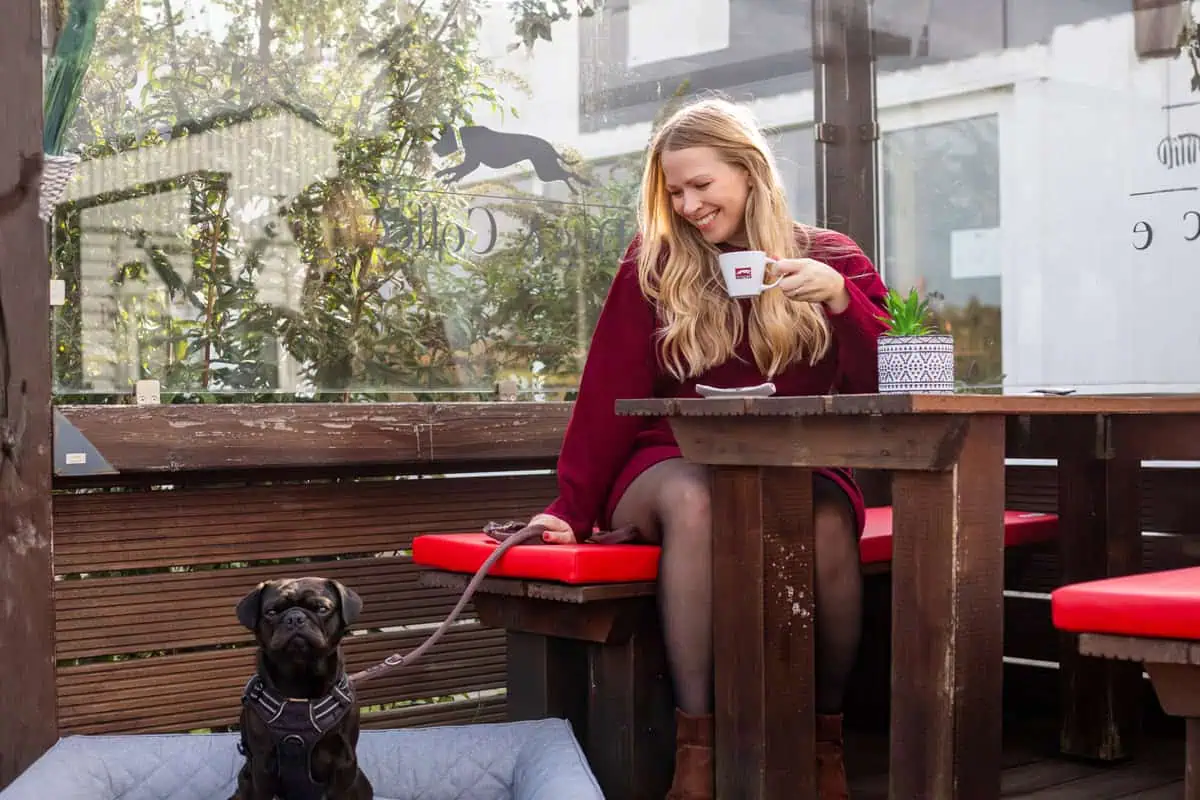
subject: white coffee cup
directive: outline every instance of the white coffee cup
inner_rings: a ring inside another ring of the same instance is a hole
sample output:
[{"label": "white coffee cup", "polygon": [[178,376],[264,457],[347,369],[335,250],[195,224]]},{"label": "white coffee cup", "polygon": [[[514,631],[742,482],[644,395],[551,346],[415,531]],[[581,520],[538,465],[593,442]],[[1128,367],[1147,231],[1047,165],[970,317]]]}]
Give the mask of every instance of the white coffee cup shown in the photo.
[{"label": "white coffee cup", "polygon": [[718,254],[718,259],[728,294],[733,298],[743,298],[756,296],[765,290],[777,286],[782,278],[777,279],[771,283],[763,284],[766,264],[776,262],[762,251],[737,251]]}]

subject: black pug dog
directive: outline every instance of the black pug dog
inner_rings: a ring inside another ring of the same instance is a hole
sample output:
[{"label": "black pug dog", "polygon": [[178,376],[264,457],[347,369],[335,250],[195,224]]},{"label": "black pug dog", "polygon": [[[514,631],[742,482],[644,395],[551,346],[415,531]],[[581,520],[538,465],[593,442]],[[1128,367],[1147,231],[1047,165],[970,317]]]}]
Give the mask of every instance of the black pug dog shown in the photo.
[{"label": "black pug dog", "polygon": [[246,757],[232,800],[373,800],[373,788],[357,764],[356,750],[360,726],[356,695],[346,673],[340,643],[362,609],[362,598],[339,582],[317,577],[264,581],[237,604],[237,619],[255,634],[258,645],[257,670],[245,688],[240,719],[241,737],[240,751]]}]

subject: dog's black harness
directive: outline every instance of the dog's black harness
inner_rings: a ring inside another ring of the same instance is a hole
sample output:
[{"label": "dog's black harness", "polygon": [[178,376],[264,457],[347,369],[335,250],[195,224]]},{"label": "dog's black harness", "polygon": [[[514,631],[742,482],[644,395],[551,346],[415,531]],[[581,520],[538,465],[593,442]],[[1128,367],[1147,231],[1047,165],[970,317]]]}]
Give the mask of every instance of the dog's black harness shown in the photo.
[{"label": "dog's black harness", "polygon": [[[325,787],[314,781],[312,774],[312,753],[322,736],[340,722],[355,705],[355,691],[347,675],[343,671],[329,694],[315,700],[290,699],[282,696],[266,684],[260,675],[254,675],[245,686],[241,703],[249,706],[260,716],[269,732],[276,757],[274,776],[279,781],[280,796],[290,800],[324,800]],[[247,746],[244,729],[239,751],[246,756]]]}]

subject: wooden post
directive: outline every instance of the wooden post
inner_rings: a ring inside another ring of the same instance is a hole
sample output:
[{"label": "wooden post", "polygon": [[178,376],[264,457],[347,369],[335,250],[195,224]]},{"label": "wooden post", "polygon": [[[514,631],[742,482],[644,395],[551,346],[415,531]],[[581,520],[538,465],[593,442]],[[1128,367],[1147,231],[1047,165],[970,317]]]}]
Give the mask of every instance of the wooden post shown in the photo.
[{"label": "wooden post", "polygon": [[[1140,513],[1140,485],[1141,461],[1129,437],[1121,437],[1121,420],[1086,417],[1062,421],[1060,434],[1072,447],[1058,457],[1058,500],[1061,535],[1059,541],[1062,570],[1061,581],[1064,585],[1142,572],[1142,539]],[[1130,757],[1141,734],[1141,664],[1086,656],[1078,651],[1078,636],[1064,632],[1061,637],[1059,678],[1062,691],[1061,750],[1068,756],[1105,761],[1121,760]]]},{"label": "wooden post", "polygon": [[712,592],[721,601],[714,604],[712,624],[715,647],[714,688],[715,797],[749,800],[816,800],[818,788],[813,767],[815,763],[814,670],[814,591],[815,549],[810,470],[801,468],[718,465],[712,471],[712,528],[722,534],[713,537]]},{"label": "wooden post", "polygon": [[1004,417],[997,415],[971,415],[957,463],[948,471],[896,471],[893,477],[894,522],[889,799],[934,798],[941,800],[999,800],[1001,787],[1004,539]]},{"label": "wooden post", "polygon": [[[43,226],[37,215],[37,180],[15,207],[0,211],[0,491],[0,789],[6,786],[57,739],[51,549],[51,370],[49,332],[49,271]],[[35,156],[42,151],[42,77],[40,8],[37,0],[13,0],[5,4],[4,24],[0,28],[0,148],[0,197],[17,187],[22,155]]]},{"label": "wooden post", "polygon": [[851,237],[873,261],[879,260],[876,192],[879,129],[876,120],[874,37],[870,25],[870,0],[813,0],[814,126],[817,224],[843,233]]}]

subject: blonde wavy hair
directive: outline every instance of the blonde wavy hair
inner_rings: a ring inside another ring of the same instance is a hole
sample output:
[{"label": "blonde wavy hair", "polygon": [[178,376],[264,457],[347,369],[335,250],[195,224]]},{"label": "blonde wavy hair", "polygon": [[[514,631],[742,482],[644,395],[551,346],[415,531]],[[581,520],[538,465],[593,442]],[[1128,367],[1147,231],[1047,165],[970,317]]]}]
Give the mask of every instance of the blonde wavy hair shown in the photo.
[{"label": "blonde wavy hair", "polygon": [[[744,334],[742,310],[724,289],[717,261],[718,249],[705,241],[695,227],[681,220],[674,211],[662,168],[662,153],[694,147],[712,147],[723,161],[745,171],[751,181],[744,219],[749,249],[761,250],[781,258],[802,258],[808,250],[812,230],[791,220],[778,168],[765,137],[746,109],[722,99],[703,99],[679,109],[663,123],[652,139],[643,173],[639,211],[638,277],[643,293],[658,305],[661,322],[659,335],[664,366],[679,381],[694,377],[734,357],[737,344]],[[749,340],[756,365],[769,379],[802,357],[815,364],[827,353],[831,338],[827,318],[817,305],[790,299],[779,291],[766,291],[753,299],[749,319]]]}]

